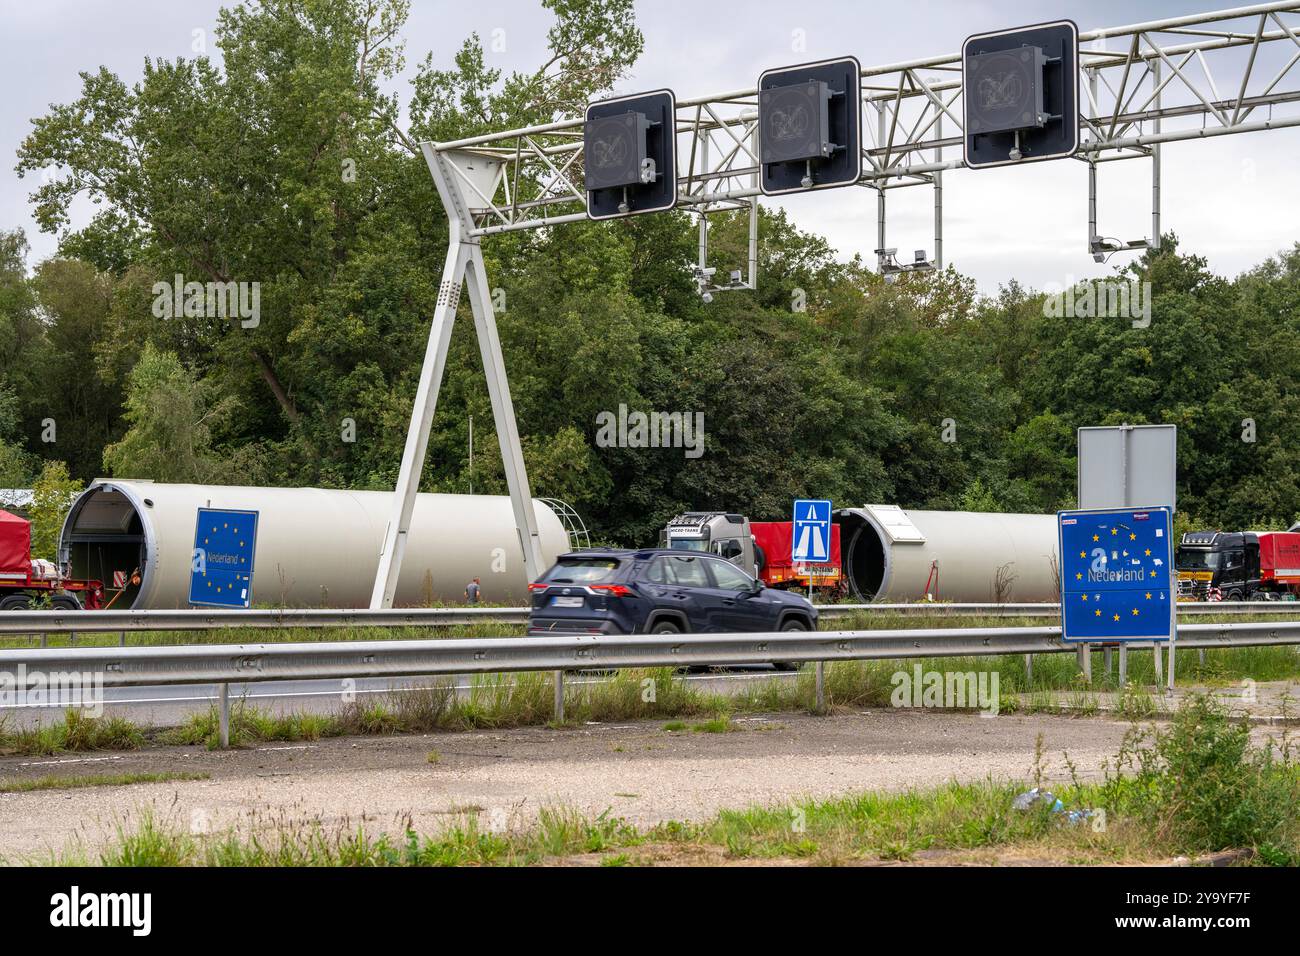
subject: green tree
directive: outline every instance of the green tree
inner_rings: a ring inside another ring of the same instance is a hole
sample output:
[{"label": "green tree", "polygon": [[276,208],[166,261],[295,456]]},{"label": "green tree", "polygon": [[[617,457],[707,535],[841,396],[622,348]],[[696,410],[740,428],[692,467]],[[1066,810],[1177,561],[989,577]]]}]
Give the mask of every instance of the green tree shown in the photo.
[{"label": "green tree", "polygon": [[61,461],[48,461],[32,484],[33,500],[30,510],[32,556],[56,561],[62,525],[73,501],[83,489],[83,483],[70,476],[66,464]]},{"label": "green tree", "polygon": [[84,261],[55,258],[39,264],[32,282],[44,320],[45,345],[39,370],[41,381],[40,417],[52,419],[57,425],[57,451],[74,476],[87,480],[99,474],[104,446],[117,436],[121,404],[121,388],[102,380],[96,365],[96,351],[107,334],[114,288],[113,276]]},{"label": "green tree", "polygon": [[210,384],[196,380],[173,353],[160,352],[149,344],[130,376],[124,417],[130,426],[122,439],[104,449],[104,465],[114,476],[144,478],[165,482],[257,484],[262,468],[258,447],[250,445],[219,451],[213,448],[212,431],[236,412],[240,405],[232,398],[217,398]]}]

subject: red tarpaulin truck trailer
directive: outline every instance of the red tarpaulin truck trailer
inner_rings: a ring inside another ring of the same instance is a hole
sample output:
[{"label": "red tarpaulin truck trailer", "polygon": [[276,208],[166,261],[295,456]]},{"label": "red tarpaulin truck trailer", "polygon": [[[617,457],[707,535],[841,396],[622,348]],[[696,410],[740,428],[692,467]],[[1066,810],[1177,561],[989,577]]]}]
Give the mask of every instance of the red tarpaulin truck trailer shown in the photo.
[{"label": "red tarpaulin truck trailer", "polygon": [[832,524],[829,559],[826,563],[796,565],[792,560],[792,522],[750,522],[750,529],[759,550],[758,559],[760,578],[768,587],[805,588],[811,586],[815,589],[839,590],[843,584],[839,524]]},{"label": "red tarpaulin truck trailer", "polygon": [[1300,593],[1300,532],[1262,532],[1258,534],[1260,562],[1260,580],[1269,590]]},{"label": "red tarpaulin truck trailer", "polygon": [[101,582],[92,580],[69,580],[62,577],[57,566],[49,561],[31,558],[31,535],[29,522],[8,512],[0,510],[0,611],[28,609],[48,595],[51,607],[62,610],[99,609],[103,604],[104,590]]}]

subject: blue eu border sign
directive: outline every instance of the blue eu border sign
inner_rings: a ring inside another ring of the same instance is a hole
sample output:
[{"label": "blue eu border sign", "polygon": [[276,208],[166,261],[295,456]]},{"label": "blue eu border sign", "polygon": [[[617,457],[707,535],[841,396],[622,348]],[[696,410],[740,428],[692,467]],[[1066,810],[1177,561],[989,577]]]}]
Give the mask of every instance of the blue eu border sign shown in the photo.
[{"label": "blue eu border sign", "polygon": [[1171,641],[1176,620],[1171,511],[1167,507],[1058,511],[1058,539],[1060,548],[1062,640],[1075,642],[1102,643],[1125,641]]},{"label": "blue eu border sign", "polygon": [[258,512],[199,508],[197,515],[194,550],[192,554],[189,602],[194,605],[240,608],[250,608],[252,600],[252,579],[258,516]]}]

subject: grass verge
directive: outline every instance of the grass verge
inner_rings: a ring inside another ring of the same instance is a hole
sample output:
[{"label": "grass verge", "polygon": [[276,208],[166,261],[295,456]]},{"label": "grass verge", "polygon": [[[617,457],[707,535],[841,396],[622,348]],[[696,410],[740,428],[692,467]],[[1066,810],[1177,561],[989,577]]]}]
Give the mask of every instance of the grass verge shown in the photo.
[{"label": "grass verge", "polygon": [[105,774],[81,776],[47,776],[26,780],[0,781],[0,793],[18,793],[38,791],[74,789],[108,786],[123,786],[148,783],[207,780],[211,776],[206,773],[174,772],[148,773]]},{"label": "grass verge", "polygon": [[135,750],[145,743],[146,733],[131,721],[116,717],[92,717],[75,708],[68,708],[60,720],[31,727],[13,727],[6,718],[0,716],[0,755],[51,755],[64,752],[100,750]]}]

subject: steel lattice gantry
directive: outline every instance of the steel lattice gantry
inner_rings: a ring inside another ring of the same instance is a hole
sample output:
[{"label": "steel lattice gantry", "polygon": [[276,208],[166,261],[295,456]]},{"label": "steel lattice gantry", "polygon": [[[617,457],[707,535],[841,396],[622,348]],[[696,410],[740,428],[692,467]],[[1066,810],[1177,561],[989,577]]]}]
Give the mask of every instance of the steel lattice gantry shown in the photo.
[{"label": "steel lattice gantry", "polygon": [[[1160,148],[1165,143],[1300,126],[1300,0],[1259,4],[1080,33],[1080,146],[1074,160],[1089,164],[1089,252],[1099,259],[1120,250],[1157,246],[1161,232]],[[462,285],[468,286],[524,559],[531,580],[542,570],[528,486],[479,243],[484,236],[586,221],[582,117],[421,146],[452,226],[449,251],[371,606],[390,607]],[[900,269],[886,245],[886,194],[891,189],[928,184],[934,191],[934,258],[915,266],[943,267],[942,200],[945,172],[963,167],[962,61],[958,53],[862,69],[862,174],[857,184],[878,190],[878,262],[883,273]],[[714,95],[676,100],[678,209],[700,215],[700,253],[697,276],[701,291],[754,286],[757,276],[758,119],[756,86]],[[1151,235],[1123,243],[1100,236],[1096,222],[1096,171],[1099,163],[1144,158],[1152,167]],[[707,216],[713,212],[747,212],[750,225],[747,269],[715,284],[707,267]]]}]

